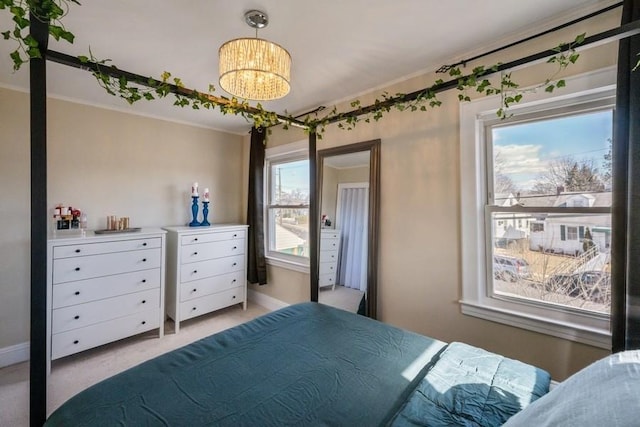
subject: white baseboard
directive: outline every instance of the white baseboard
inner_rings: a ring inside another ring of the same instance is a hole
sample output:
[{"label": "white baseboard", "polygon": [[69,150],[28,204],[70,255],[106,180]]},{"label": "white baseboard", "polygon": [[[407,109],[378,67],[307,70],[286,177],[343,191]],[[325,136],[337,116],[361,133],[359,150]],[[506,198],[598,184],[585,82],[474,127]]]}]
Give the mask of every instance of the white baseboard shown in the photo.
[{"label": "white baseboard", "polygon": [[277,299],[251,289],[247,289],[247,294],[248,300],[264,307],[271,310],[277,310],[289,306],[289,304]]},{"label": "white baseboard", "polygon": [[30,347],[29,342],[26,342],[7,347],[0,348],[0,368],[1,368],[26,361],[28,361],[30,357]]}]

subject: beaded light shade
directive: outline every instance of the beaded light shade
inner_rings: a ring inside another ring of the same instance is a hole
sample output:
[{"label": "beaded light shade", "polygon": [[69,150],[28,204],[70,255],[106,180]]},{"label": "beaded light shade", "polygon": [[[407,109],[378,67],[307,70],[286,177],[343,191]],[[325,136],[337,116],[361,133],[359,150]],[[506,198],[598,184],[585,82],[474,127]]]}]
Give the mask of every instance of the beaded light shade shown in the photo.
[{"label": "beaded light shade", "polygon": [[[275,43],[255,37],[257,38],[241,38],[232,40],[225,43],[219,48],[219,82],[222,89],[239,98],[262,101],[282,98],[290,92],[290,79],[291,57],[288,51]],[[255,28],[262,28],[267,25],[267,16],[263,12],[251,11],[245,14],[246,23]]]}]

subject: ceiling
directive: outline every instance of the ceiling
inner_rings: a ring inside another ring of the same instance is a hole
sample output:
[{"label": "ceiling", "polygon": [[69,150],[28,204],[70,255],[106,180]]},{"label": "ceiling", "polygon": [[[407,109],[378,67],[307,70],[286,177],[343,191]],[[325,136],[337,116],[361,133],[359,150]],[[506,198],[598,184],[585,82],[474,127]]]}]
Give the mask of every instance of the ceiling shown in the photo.
[{"label": "ceiling", "polygon": [[[97,59],[111,59],[118,68],[142,75],[158,78],[164,70],[181,79],[187,87],[205,92],[211,83],[218,89],[213,95],[228,96],[219,88],[217,51],[221,44],[233,38],[254,36],[256,32],[244,23],[244,13],[254,8],[268,13],[270,23],[257,35],[286,47],[292,57],[291,92],[283,99],[262,103],[265,109],[284,114],[306,112],[320,105],[330,106],[339,101],[352,99],[369,90],[425,72],[539,31],[551,22],[555,25],[615,3],[609,0],[449,0],[186,0],[179,1],[141,0],[81,0],[82,6],[73,5],[62,22],[76,37],[74,44],[51,41],[48,48],[72,55],[86,55],[90,49]],[[48,62],[48,91],[51,96],[237,133],[245,133],[251,126],[242,118],[226,116],[209,110],[195,111],[172,106],[170,101],[139,102],[130,107],[125,101],[105,94],[88,72]],[[8,55],[15,47],[11,42],[0,40],[0,86],[28,90],[28,65],[15,74]],[[0,9],[0,32],[12,28],[8,12]]]}]

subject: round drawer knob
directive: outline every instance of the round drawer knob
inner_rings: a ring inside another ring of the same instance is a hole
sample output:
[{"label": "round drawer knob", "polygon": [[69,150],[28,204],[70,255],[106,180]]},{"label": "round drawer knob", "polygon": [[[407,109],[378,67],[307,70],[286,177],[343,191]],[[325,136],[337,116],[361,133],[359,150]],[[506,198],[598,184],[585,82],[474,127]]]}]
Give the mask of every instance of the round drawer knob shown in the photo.
[{"label": "round drawer knob", "polygon": [[197,290],[197,288],[194,288],[192,292],[196,292]]},{"label": "round drawer knob", "polygon": [[75,253],[79,253],[82,251],[80,249],[76,249],[75,252]]},{"label": "round drawer knob", "polygon": [[198,238],[195,238],[192,240],[197,242],[198,240]]},{"label": "round drawer knob", "polygon": [[141,245],[143,246],[147,246],[147,243],[145,242]]},{"label": "round drawer knob", "polygon": [[75,269],[76,273],[78,271],[80,271],[80,267],[76,267]]},{"label": "round drawer knob", "polygon": [[145,304],[146,302],[146,300],[142,300],[142,304]]},{"label": "round drawer knob", "polygon": [[194,269],[193,274],[197,274],[198,272],[199,271],[195,270]]},{"label": "round drawer knob", "polygon": [[232,299],[235,299],[236,298],[235,294],[233,297],[232,295]]},{"label": "round drawer knob", "polygon": [[235,246],[234,245],[233,250],[236,250],[237,248],[237,246]]},{"label": "round drawer knob", "polygon": [[234,262],[232,265],[233,266],[237,266],[237,263]]},{"label": "round drawer knob", "polygon": [[75,318],[73,319],[77,320],[81,317],[78,315],[77,315],[73,317]]},{"label": "round drawer knob", "polygon": [[236,279],[234,279],[233,278],[232,283],[235,283],[236,281]]},{"label": "round drawer knob", "polygon": [[192,311],[194,311],[198,308],[194,307],[193,306]]},{"label": "round drawer knob", "polygon": [[74,340],[73,344],[79,344],[79,340]]},{"label": "round drawer knob", "polygon": [[194,256],[198,255],[198,252],[194,252],[193,254]]},{"label": "round drawer knob", "polygon": [[144,325],[146,324],[146,321],[143,321],[141,322],[143,326]]},{"label": "round drawer knob", "polygon": [[143,257],[142,262],[146,262],[147,260],[148,259],[144,258]]},{"label": "round drawer knob", "polygon": [[142,279],[142,283],[146,283],[146,279]]},{"label": "round drawer knob", "polygon": [[76,291],[74,294],[77,296],[78,295],[80,295],[80,291]]}]

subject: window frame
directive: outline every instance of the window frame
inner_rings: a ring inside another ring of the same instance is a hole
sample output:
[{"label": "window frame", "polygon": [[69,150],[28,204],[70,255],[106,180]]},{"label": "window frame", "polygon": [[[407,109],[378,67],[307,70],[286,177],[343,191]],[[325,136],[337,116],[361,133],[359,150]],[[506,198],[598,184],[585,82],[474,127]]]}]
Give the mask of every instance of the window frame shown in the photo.
[{"label": "window frame", "polygon": [[[270,250],[270,244],[272,237],[271,232],[272,228],[270,222],[271,217],[269,213],[271,209],[286,208],[290,206],[278,205],[271,205],[271,174],[272,166],[286,162],[305,160],[309,161],[308,146],[308,142],[304,140],[291,143],[265,149],[264,180],[264,203],[265,257],[267,264],[276,266],[299,272],[309,273],[309,257],[281,253],[276,251]],[[305,207],[310,210],[310,205]],[[298,204],[295,208],[301,208]]]},{"label": "window frame", "polygon": [[[497,209],[489,205],[488,183],[494,179],[486,161],[492,149],[486,145],[486,124],[496,121],[495,112],[500,106],[500,96],[484,98],[461,104],[460,118],[461,235],[462,251],[462,297],[460,303],[463,314],[594,346],[609,349],[611,344],[610,324],[608,315],[549,304],[539,301],[493,294],[493,276],[489,256],[492,252],[491,231],[485,218],[494,211],[521,213],[529,211],[520,206],[501,207]],[[607,68],[565,79],[567,84],[563,90],[552,94],[540,91],[527,95],[526,102],[511,107],[510,111],[515,119],[538,115],[548,110],[569,111],[586,104],[608,104],[615,95],[616,67]],[[593,208],[572,208],[571,213],[596,213]],[[555,210],[567,212],[566,208],[544,208],[545,213]]]}]

